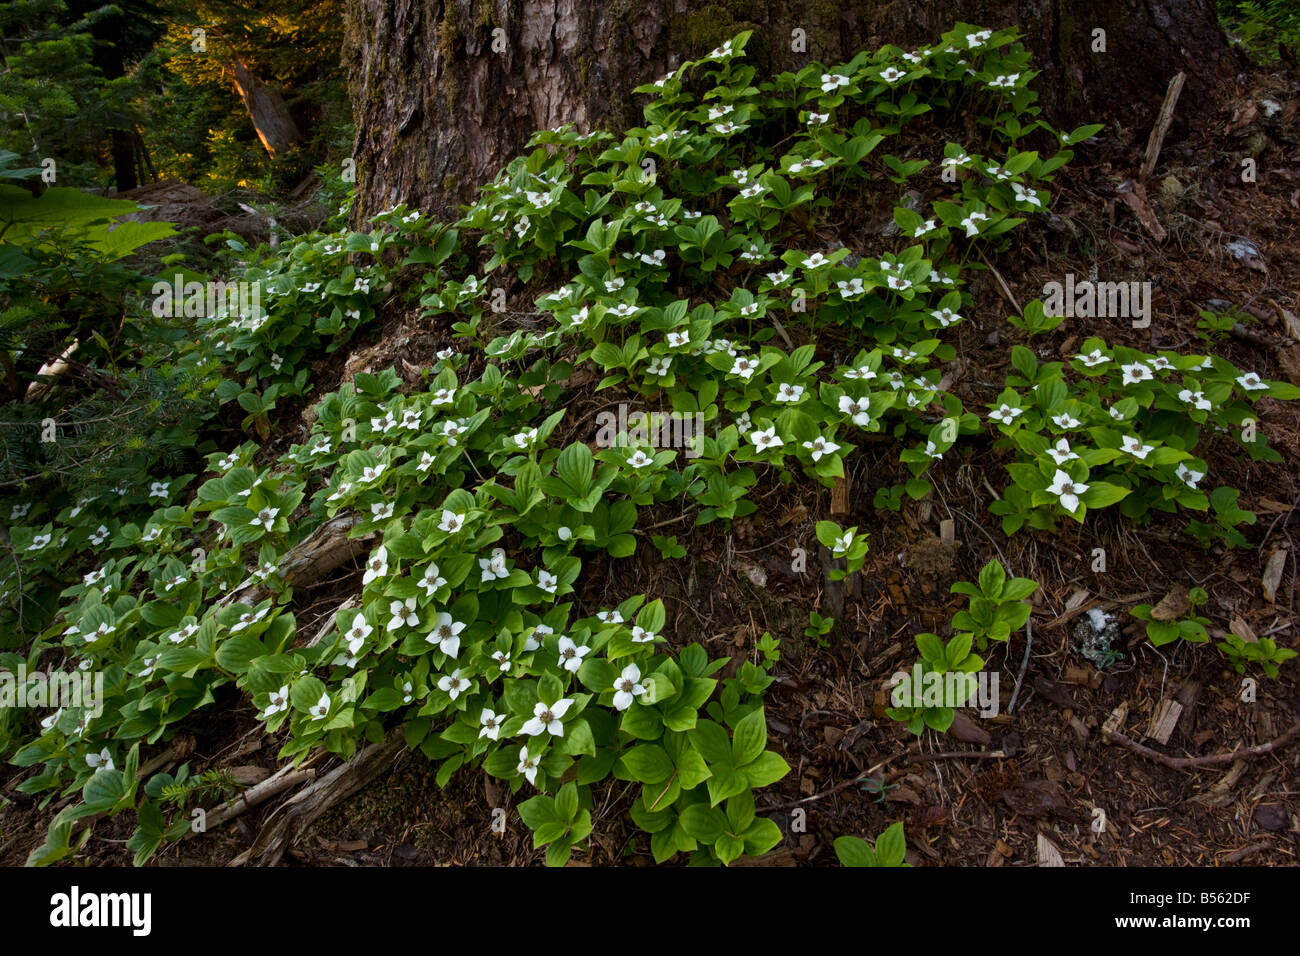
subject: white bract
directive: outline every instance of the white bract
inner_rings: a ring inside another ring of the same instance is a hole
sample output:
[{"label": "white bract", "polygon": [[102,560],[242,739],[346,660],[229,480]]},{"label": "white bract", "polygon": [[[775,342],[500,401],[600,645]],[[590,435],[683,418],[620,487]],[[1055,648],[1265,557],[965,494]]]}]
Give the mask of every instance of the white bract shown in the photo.
[{"label": "white bract", "polygon": [[613,688],[615,692],[613,704],[616,710],[622,711],[627,709],[634,702],[636,697],[646,693],[646,687],[639,682],[641,674],[637,664],[629,664],[623,670],[618,678],[614,681]]},{"label": "white bract", "polygon": [[1073,481],[1067,473],[1059,469],[1055,473],[1053,482],[1046,491],[1057,496],[1061,505],[1068,511],[1072,513],[1078,510],[1080,502],[1079,496],[1088,490],[1088,485]]}]

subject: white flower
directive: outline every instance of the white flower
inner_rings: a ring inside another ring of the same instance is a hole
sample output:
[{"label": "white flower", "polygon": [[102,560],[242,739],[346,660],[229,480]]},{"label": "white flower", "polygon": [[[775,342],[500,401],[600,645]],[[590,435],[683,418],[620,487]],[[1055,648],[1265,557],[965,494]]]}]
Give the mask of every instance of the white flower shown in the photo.
[{"label": "white flower", "polygon": [[844,373],[844,377],[849,379],[866,380],[874,379],[878,376],[876,372],[868,366],[864,365],[856,368],[851,368]]},{"label": "white flower", "polygon": [[839,409],[841,413],[850,415],[853,422],[861,427],[865,427],[870,424],[869,405],[869,398],[854,399],[846,395],[839,398]]},{"label": "white flower", "polygon": [[832,545],[832,552],[837,555],[841,555],[847,552],[852,545],[853,535],[852,531],[846,531],[844,534],[836,538]]},{"label": "white flower", "polygon": [[91,544],[97,546],[107,539],[110,533],[106,526],[101,524],[91,535],[89,540]]},{"label": "white flower", "polygon": [[1015,84],[1019,77],[1019,72],[1007,75],[999,75],[989,82],[990,88],[1014,88]]},{"label": "white flower", "polygon": [[808,123],[817,125],[824,124],[829,120],[829,113],[823,113],[809,112],[807,119]]},{"label": "white flower", "polygon": [[359,278],[355,280],[353,292],[369,293],[369,280]]},{"label": "white flower", "polygon": [[391,518],[393,514],[394,506],[391,502],[374,503],[371,506],[372,515],[374,520],[385,520]]},{"label": "white flower", "polygon": [[774,400],[778,402],[789,403],[797,403],[802,397],[804,390],[804,386],[795,384],[783,383],[778,386],[778,391]]},{"label": "white flower", "polygon": [[992,34],[991,30],[986,29],[971,34],[967,36],[968,47],[973,48],[978,47],[990,38]]},{"label": "white flower", "polygon": [[663,249],[658,249],[650,254],[643,254],[639,257],[643,263],[647,265],[658,266],[664,264],[667,255]]},{"label": "white flower", "polygon": [[34,537],[32,542],[28,549],[30,551],[36,551],[42,549],[52,541],[52,534],[39,534]]},{"label": "white flower", "polygon": [[1111,406],[1108,410],[1111,417],[1118,421],[1123,420],[1125,417],[1124,413],[1116,406]]},{"label": "white flower", "polygon": [[115,767],[108,748],[103,748],[99,754],[88,753],[85,758],[88,766],[96,769],[101,768],[111,770],[115,769]]},{"label": "white flower", "polygon": [[440,677],[437,683],[438,688],[447,693],[453,702],[469,685],[469,681],[460,676],[460,669],[456,668],[451,675],[444,675]]},{"label": "white flower", "polygon": [[590,652],[591,648],[587,646],[578,645],[570,638],[565,636],[560,638],[558,646],[559,656],[558,663],[566,670],[575,673],[580,669],[583,657]]},{"label": "white flower", "polygon": [[421,452],[421,457],[416,467],[418,471],[427,472],[435,460],[434,456],[427,451]]},{"label": "white flower", "polygon": [[449,445],[454,447],[457,443],[457,437],[465,432],[465,427],[459,422],[448,421],[443,424],[443,435]]},{"label": "white flower", "polygon": [[455,513],[449,510],[444,509],[441,515],[441,519],[437,529],[451,533],[458,533],[463,527],[465,519],[465,515]]},{"label": "white flower", "polygon": [[650,362],[646,369],[646,375],[652,377],[661,377],[667,375],[671,366],[672,359],[667,356],[660,356]]},{"label": "white flower", "polygon": [[1016,417],[1023,414],[1023,409],[1013,407],[1003,403],[997,410],[990,413],[989,417],[1004,424],[1009,425],[1013,423]]},{"label": "white flower", "polygon": [[454,357],[457,353],[452,348],[448,348],[437,351],[436,358],[441,361],[447,361]]},{"label": "white flower", "polygon": [[317,703],[309,707],[309,712],[313,719],[323,719],[328,715],[331,703],[328,692],[322,694]]},{"label": "white flower", "polygon": [[942,459],[942,453],[938,453],[936,444],[932,441],[927,441],[927,443],[923,453],[928,457],[932,459]]},{"label": "white flower", "polygon": [[522,215],[512,228],[518,237],[522,239],[527,232],[530,225],[530,221],[528,215]]},{"label": "white flower", "polygon": [[367,560],[366,571],[363,577],[363,587],[375,580],[386,576],[388,572],[387,557],[387,552],[385,547],[381,545],[371,555]]},{"label": "white flower", "polygon": [[182,643],[187,640],[199,631],[199,625],[192,623],[168,635],[168,639],[171,643],[178,644]]},{"label": "white flower", "polygon": [[83,575],[83,586],[90,587],[100,582],[105,580],[107,571],[103,568]]},{"label": "white flower", "polygon": [[391,411],[386,411],[384,417],[370,419],[371,427],[373,431],[384,433],[397,426],[397,422]]},{"label": "white flower", "polygon": [[967,232],[967,237],[973,237],[979,235],[978,223],[988,220],[988,215],[978,212],[972,212],[965,218],[961,220],[960,225],[966,228]]},{"label": "white flower", "polygon": [[632,636],[631,638],[634,643],[653,643],[656,639],[656,634],[646,630],[638,625],[631,628]]},{"label": "white flower", "polygon": [[149,495],[150,498],[156,497],[166,500],[169,492],[167,483],[157,482],[152,482]]},{"label": "white flower", "polygon": [[737,374],[747,380],[752,376],[759,366],[759,360],[755,358],[750,358],[742,356],[736,358],[731,370],[731,374]]},{"label": "white flower", "polygon": [[755,302],[742,306],[739,311],[741,315],[748,316],[756,315],[759,311],[760,307],[759,303]]},{"label": "white flower", "polygon": [[358,612],[355,616],[349,629],[344,632],[344,637],[352,647],[353,653],[360,648],[363,641],[372,633],[373,629],[366,621],[363,612]]},{"label": "white flower", "polygon": [[913,237],[918,238],[937,228],[937,222],[933,218],[925,221],[914,230]]},{"label": "white flower", "polygon": [[403,602],[399,600],[390,601],[390,612],[392,616],[386,627],[387,631],[393,631],[404,625],[414,627],[419,624],[419,617],[415,610],[416,599],[412,597]]},{"label": "white flower", "polygon": [[1267,390],[1269,386],[1261,379],[1257,373],[1252,372],[1248,372],[1236,379],[1237,383],[1244,389],[1248,391]]},{"label": "white flower", "polygon": [[341,499],[347,496],[351,491],[353,486],[353,482],[343,482],[334,493],[327,498],[327,501],[333,501]]},{"label": "white flower", "polygon": [[640,468],[653,463],[653,459],[645,454],[643,450],[637,450],[631,455],[627,461],[628,465],[634,468]]},{"label": "white flower", "polygon": [[840,449],[839,445],[819,436],[812,441],[806,441],[802,443],[803,447],[811,451],[811,457],[814,462],[819,461],[822,456],[832,454]]},{"label": "white flower", "polygon": [[667,342],[670,347],[675,348],[679,348],[685,345],[689,344],[689,330],[679,332],[669,332],[667,335]]},{"label": "white flower", "polygon": [[964,166],[971,162],[971,156],[960,152],[956,157],[947,157],[941,161],[941,165],[952,167]]},{"label": "white flower", "polygon": [[[18,521],[26,517],[32,506],[30,502],[20,503],[12,505],[10,521]],[[82,510],[80,505],[70,512],[70,517],[74,517]]]},{"label": "white flower", "polygon": [[1187,404],[1193,404],[1195,408],[1202,410],[1211,410],[1213,406],[1211,402],[1204,396],[1203,392],[1199,391],[1193,392],[1189,389],[1183,389],[1178,394],[1178,398],[1183,402]]},{"label": "white flower", "polygon": [[1048,454],[1053,458],[1057,465],[1062,465],[1067,461],[1074,459],[1078,459],[1080,456],[1072,451],[1068,442],[1065,438],[1059,439],[1054,448],[1049,447]]},{"label": "white flower", "polygon": [[614,681],[613,688],[616,692],[613,701],[613,705],[616,710],[623,711],[630,707],[637,697],[646,693],[646,687],[639,682],[641,674],[637,664],[629,664],[623,670],[618,678]]},{"label": "white flower", "polygon": [[1142,381],[1153,379],[1154,375],[1151,369],[1145,365],[1139,362],[1121,366],[1123,374],[1122,381],[1123,385],[1129,385],[1138,383]]},{"label": "white flower", "polygon": [[520,755],[520,759],[516,772],[523,773],[530,784],[535,784],[536,776],[540,759],[540,755],[534,756],[530,756],[526,746],[521,748]]},{"label": "white flower", "polygon": [[494,550],[490,558],[479,558],[478,562],[481,570],[481,581],[485,582],[509,577],[510,573],[506,566],[506,556],[504,551],[499,548]]},{"label": "white flower", "polygon": [[814,269],[819,268],[827,264],[829,260],[819,251],[804,259],[803,266],[806,269]]},{"label": "white flower", "polygon": [[1154,450],[1154,446],[1150,445],[1144,445],[1138,437],[1134,436],[1123,436],[1121,444],[1121,450],[1127,453],[1131,454],[1140,459],[1145,459],[1150,451]]},{"label": "white flower", "polygon": [[251,525],[264,527],[267,532],[271,531],[276,517],[279,513],[279,509],[275,508],[265,508],[260,510],[254,518],[250,522]]},{"label": "white flower", "polygon": [[1185,463],[1180,463],[1176,470],[1177,477],[1184,482],[1191,488],[1196,490],[1198,481],[1205,477],[1205,473],[1193,471],[1187,467]]},{"label": "white flower", "polygon": [[1027,188],[1018,183],[1013,183],[1012,188],[1018,202],[1026,203],[1041,208],[1042,204],[1035,191]]},{"label": "white flower", "polygon": [[781,285],[790,279],[790,275],[783,270],[776,272],[770,272],[766,274],[766,278],[774,285]]},{"label": "white flower", "polygon": [[939,321],[940,325],[945,328],[962,318],[959,314],[953,312],[948,308],[944,308],[930,313],[932,317]]},{"label": "white flower", "polygon": [[1085,484],[1074,482],[1066,472],[1059,469],[1055,472],[1053,484],[1046,490],[1050,493],[1058,496],[1061,505],[1068,511],[1072,513],[1078,509],[1080,503],[1079,496],[1088,490],[1089,486]]},{"label": "white flower", "polygon": [[436,616],[433,630],[425,637],[428,643],[437,643],[441,652],[452,658],[456,658],[460,646],[459,633],[465,629],[465,623],[454,621],[449,612],[439,612]]},{"label": "white flower", "polygon": [[512,440],[517,447],[522,450],[526,449],[537,440],[538,433],[536,428],[531,428],[513,436]]},{"label": "white flower", "polygon": [[773,426],[765,430],[757,430],[751,433],[750,438],[758,451],[762,451],[772,448],[778,447],[784,444],[783,440],[775,434],[775,427]]},{"label": "white flower", "polygon": [[1095,367],[1110,361],[1110,358],[1103,353],[1100,349],[1095,349],[1091,352],[1086,354],[1081,353],[1075,357],[1088,367]]},{"label": "white flower", "polygon": [[504,651],[498,650],[491,655],[492,659],[498,663],[500,671],[505,672],[509,671],[512,664],[508,655]]},{"label": "white flower", "polygon": [[880,78],[886,82],[891,84],[903,78],[906,74],[891,66],[887,68],[880,74]]},{"label": "white flower", "polygon": [[324,454],[328,454],[332,449],[332,443],[328,437],[325,437],[320,440],[309,450],[309,455],[314,456]]},{"label": "white flower", "polygon": [[855,277],[847,281],[837,281],[837,286],[841,297],[846,299],[855,297],[865,293],[865,289],[861,278]]},{"label": "white flower", "polygon": [[831,93],[841,86],[847,86],[850,81],[848,76],[835,74],[822,74],[821,83],[821,88],[824,93]]},{"label": "white flower", "polygon": [[1082,423],[1076,419],[1064,412],[1050,419],[1060,428],[1065,429],[1077,428]]},{"label": "white flower", "polygon": [[505,719],[504,715],[497,715],[490,709],[484,708],[480,716],[481,727],[478,738],[486,737],[492,740],[497,740],[501,727]]},{"label": "white flower", "polygon": [[441,388],[434,391],[430,400],[430,404],[435,406],[452,403],[454,399],[454,389],[449,389]]},{"label": "white flower", "polygon": [[617,610],[610,611],[602,610],[597,613],[597,617],[602,623],[609,624],[620,624],[624,622],[621,612]]},{"label": "white flower", "polygon": [[561,719],[573,703],[573,699],[562,699],[549,706],[539,701],[534,708],[534,716],[520,728],[520,733],[530,736],[535,736],[545,732],[557,737],[564,737],[564,729]]},{"label": "white flower", "polygon": [[436,591],[447,583],[445,578],[441,577],[437,564],[430,564],[425,570],[422,578],[417,582],[417,586],[425,588],[426,597],[432,597]]}]

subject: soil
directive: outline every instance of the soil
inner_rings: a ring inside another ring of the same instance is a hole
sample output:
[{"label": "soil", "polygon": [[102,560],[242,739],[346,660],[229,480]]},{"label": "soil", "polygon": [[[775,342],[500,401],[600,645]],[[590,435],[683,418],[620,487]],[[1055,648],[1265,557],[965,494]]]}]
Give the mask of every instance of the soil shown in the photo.
[{"label": "soil", "polygon": [[[637,592],[665,600],[676,647],[700,641],[712,655],[758,662],[757,640],[767,631],[782,641],[767,704],[769,741],[793,767],[788,777],[758,795],[759,809],[779,824],[788,837],[757,865],[833,865],[832,841],[843,833],[874,837],[895,820],[905,820],[909,861],[919,865],[1034,865],[1043,835],[1069,864],[1194,866],[1295,864],[1300,850],[1300,741],[1249,761],[1175,770],[1106,739],[1102,727],[1117,707],[1128,706],[1120,730],[1163,754],[1200,757],[1271,741],[1300,721],[1296,661],[1275,680],[1259,679],[1254,701],[1214,644],[1152,646],[1127,610],[1183,586],[1205,588],[1212,635],[1219,638],[1234,618],[1285,646],[1297,646],[1295,532],[1300,529],[1300,407],[1264,400],[1260,426],[1286,462],[1260,465],[1221,452],[1207,459],[1217,481],[1243,490],[1241,504],[1260,516],[1245,532],[1251,549],[1200,548],[1183,530],[1182,518],[1138,526],[1108,511],[1049,534],[1003,535],[987,507],[1006,478],[989,446],[947,456],[930,471],[934,494],[895,513],[873,507],[874,490],[907,480],[892,443],[869,444],[850,461],[849,524],[871,534],[866,568],[844,588],[828,587],[817,554],[814,521],[830,515],[830,491],[808,483],[760,482],[750,495],[760,510],[727,529],[665,506],[642,516],[638,527],[676,536],[688,557],[662,560],[645,530],[634,557],[587,561],[579,607],[595,609]],[[1138,171],[1145,143],[1077,150],[1077,158],[1053,184],[1053,216],[1032,218],[992,263],[1020,304],[1067,275],[1154,282],[1153,322],[1139,331],[1123,320],[1070,320],[1032,345],[1044,360],[1064,359],[1089,335],[1150,350],[1200,351],[1196,318],[1215,300],[1235,304],[1257,320],[1211,349],[1267,378],[1300,381],[1300,240],[1300,127],[1295,83],[1262,74],[1233,91],[1193,139],[1167,144],[1144,191],[1168,238],[1156,242],[1115,188]],[[440,790],[430,763],[411,753],[314,823],[283,860],[310,865],[541,865],[518,814],[494,815],[522,798],[480,772],[460,771]],[[944,629],[964,600],[948,591],[993,557],[1042,585],[1034,597],[1033,646],[1013,713],[1009,705],[1026,650],[1024,630],[984,655],[1000,673],[1001,711],[988,720],[966,711],[948,735],[916,738],[883,714],[885,681],[914,654],[914,634]],[[958,325],[952,388],[970,408],[983,407],[1000,389],[1011,344],[1022,340],[991,272],[977,276],[972,321]],[[248,699],[227,688],[227,697],[193,721],[192,768],[257,766],[273,772],[281,739],[262,735]],[[327,379],[393,364],[402,375],[428,364],[451,335],[408,315],[391,318],[379,337],[355,344],[352,361],[333,357],[318,370]],[[651,864],[647,839],[626,818],[635,789],[613,781],[598,792],[592,843],[571,865]],[[150,865],[226,864],[245,849],[284,798],[280,796],[213,831],[162,850]],[[13,788],[24,775],[15,770],[0,796],[0,864],[20,864],[41,841],[58,801],[45,808]],[[1095,605],[1121,622],[1120,660],[1100,670],[1081,653],[1079,616]],[[96,823],[83,863],[130,865],[129,823],[112,818]],[[361,568],[345,568],[301,597],[303,633],[357,583]],[[1184,709],[1166,745],[1147,738],[1151,717],[1171,697]],[[1267,559],[1280,547],[1290,552],[1274,602],[1264,599],[1260,581]],[[830,613],[841,599],[836,628],[823,644],[802,634],[810,612]],[[586,387],[570,405],[576,422],[615,397]],[[828,241],[860,234],[851,209],[841,222],[822,224]],[[1227,245],[1244,237],[1260,255],[1238,260]],[[1258,181],[1243,183],[1241,159],[1257,160]],[[1266,96],[1284,107],[1271,118],[1254,106]],[[1106,571],[1094,571],[1097,547],[1106,550]],[[796,547],[806,551],[806,569],[795,572]]]}]

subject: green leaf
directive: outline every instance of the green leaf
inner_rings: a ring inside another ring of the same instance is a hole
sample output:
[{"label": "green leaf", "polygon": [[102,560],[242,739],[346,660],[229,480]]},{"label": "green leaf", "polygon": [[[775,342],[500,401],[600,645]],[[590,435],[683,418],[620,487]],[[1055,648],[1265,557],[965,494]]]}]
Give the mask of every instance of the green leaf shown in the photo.
[{"label": "green leaf", "polygon": [[767,732],[764,712],[761,706],[752,711],[737,723],[734,729],[732,759],[735,767],[743,767],[755,760],[765,750],[767,739]]},{"label": "green leaf", "polygon": [[643,744],[634,747],[622,756],[623,765],[631,776],[641,783],[654,784],[667,780],[674,770],[674,765],[663,748],[655,744]]},{"label": "green leaf", "polygon": [[872,848],[866,841],[859,837],[850,835],[837,837],[833,845],[837,856],[843,866],[848,867],[873,867],[878,865],[875,854]]}]

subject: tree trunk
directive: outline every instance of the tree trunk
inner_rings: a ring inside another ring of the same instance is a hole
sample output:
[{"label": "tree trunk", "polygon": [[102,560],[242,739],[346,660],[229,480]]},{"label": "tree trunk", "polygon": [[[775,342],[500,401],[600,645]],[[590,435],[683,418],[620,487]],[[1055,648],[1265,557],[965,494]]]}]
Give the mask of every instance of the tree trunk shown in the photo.
[{"label": "tree trunk", "polygon": [[[498,168],[516,155],[533,131],[573,121],[580,130],[636,124],[641,114],[629,90],[705,53],[742,29],[755,31],[746,51],[763,76],[816,61],[833,64],[889,42],[909,49],[931,41],[960,21],[993,28],[1018,25],[1041,73],[1034,82],[1047,118],[1059,127],[1113,119],[1133,137],[1145,137],[1171,77],[1181,70],[1189,77],[1170,141],[1185,131],[1187,119],[1204,121],[1213,92],[1240,65],[1216,21],[1212,0],[1093,0],[1081,14],[1075,0],[958,0],[940,5],[914,0],[846,0],[835,5],[822,0],[740,0],[696,6],[681,0],[615,0],[603,4],[566,0],[346,0],[344,57],[357,127],[358,215],[365,217],[403,201],[438,215],[453,215]],[[796,29],[806,36],[803,52],[792,49]]]},{"label": "tree trunk", "polygon": [[240,96],[261,142],[272,158],[283,152],[300,140],[301,135],[280,95],[252,74],[241,60],[237,58],[230,65],[236,91]]}]

